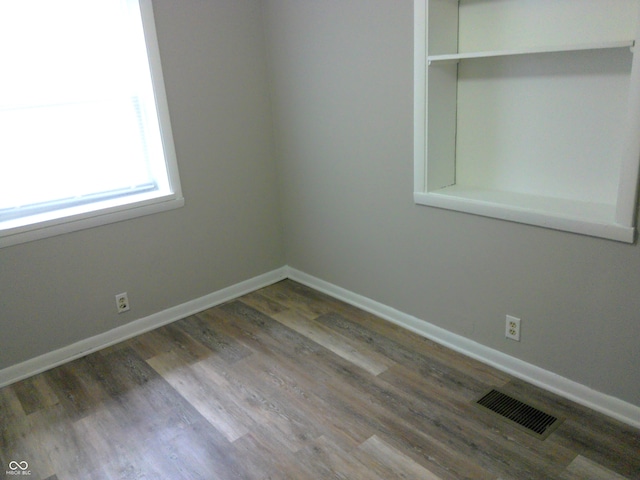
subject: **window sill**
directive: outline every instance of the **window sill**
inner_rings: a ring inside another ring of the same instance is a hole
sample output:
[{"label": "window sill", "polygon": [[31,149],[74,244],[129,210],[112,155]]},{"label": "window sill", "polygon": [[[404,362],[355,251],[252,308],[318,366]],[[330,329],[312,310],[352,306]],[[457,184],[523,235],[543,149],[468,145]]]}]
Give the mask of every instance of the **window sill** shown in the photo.
[{"label": "window sill", "polygon": [[129,197],[126,204],[122,204],[122,200],[116,200],[58,211],[31,217],[28,224],[20,224],[16,221],[11,221],[0,223],[0,248],[29,242],[76,231],[87,229],[166,211],[181,208],[184,204],[184,198],[175,194],[169,194],[158,197],[149,198],[149,194],[142,195],[133,203]]}]

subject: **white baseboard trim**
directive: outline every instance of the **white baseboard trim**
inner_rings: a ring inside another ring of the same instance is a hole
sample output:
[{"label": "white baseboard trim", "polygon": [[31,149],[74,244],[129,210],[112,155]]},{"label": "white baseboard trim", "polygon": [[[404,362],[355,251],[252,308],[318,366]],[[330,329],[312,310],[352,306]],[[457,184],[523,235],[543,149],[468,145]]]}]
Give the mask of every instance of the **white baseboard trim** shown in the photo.
[{"label": "white baseboard trim", "polygon": [[388,306],[290,267],[285,266],[182,304],[134,321],[98,335],[0,370],[0,388],[131,338],[159,327],[189,316],[279,281],[288,278],[330,295],[425,337],[454,350],[528,382],[581,404],[640,429],[640,407],[591,389],[581,384],[453,333]]},{"label": "white baseboard trim", "polygon": [[8,385],[110,346],[170,323],[189,316],[287,278],[285,266],[277,269],[190,301],[137,320],[62,348],[39,356],[10,367],[0,370],[0,387]]},{"label": "white baseboard trim", "polygon": [[640,429],[640,407],[603,393],[596,391],[576,382],[456,334],[378,302],[287,266],[285,272],[287,277],[380,317],[463,354],[496,368],[513,376],[552,392],[635,427]]}]

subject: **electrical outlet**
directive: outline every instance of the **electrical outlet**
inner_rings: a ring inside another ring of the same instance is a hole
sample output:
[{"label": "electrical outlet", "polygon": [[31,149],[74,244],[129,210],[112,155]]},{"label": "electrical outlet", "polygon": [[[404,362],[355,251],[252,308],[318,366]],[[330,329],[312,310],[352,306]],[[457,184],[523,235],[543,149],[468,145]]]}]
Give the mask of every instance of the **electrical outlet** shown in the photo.
[{"label": "electrical outlet", "polygon": [[505,337],[512,340],[516,341],[520,341],[520,325],[521,319],[508,315],[506,315],[506,322]]},{"label": "electrical outlet", "polygon": [[127,293],[125,292],[123,293],[118,294],[114,297],[116,298],[117,311],[119,314],[127,311],[130,310],[130,306]]}]

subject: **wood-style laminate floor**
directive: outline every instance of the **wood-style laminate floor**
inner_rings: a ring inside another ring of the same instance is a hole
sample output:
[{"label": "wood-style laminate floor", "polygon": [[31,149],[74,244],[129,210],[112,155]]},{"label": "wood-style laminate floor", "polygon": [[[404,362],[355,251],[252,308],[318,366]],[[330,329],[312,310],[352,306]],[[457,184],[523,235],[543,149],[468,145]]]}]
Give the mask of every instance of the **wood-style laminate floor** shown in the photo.
[{"label": "wood-style laminate floor", "polygon": [[[0,478],[61,479],[385,479],[517,479],[640,479],[640,431],[541,390],[292,281],[282,282],[12,385],[0,390]],[[567,420],[544,441],[537,439],[474,407],[472,403],[492,386],[528,399]]]}]

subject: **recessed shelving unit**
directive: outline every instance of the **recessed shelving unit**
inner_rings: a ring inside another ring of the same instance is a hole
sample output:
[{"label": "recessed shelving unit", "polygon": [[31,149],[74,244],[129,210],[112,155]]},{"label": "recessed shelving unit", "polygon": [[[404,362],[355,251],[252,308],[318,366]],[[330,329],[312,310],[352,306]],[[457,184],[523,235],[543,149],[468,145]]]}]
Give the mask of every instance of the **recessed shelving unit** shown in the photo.
[{"label": "recessed shelving unit", "polygon": [[627,242],[634,242],[640,151],[640,58],[635,54],[640,14],[640,0],[415,0],[415,174],[414,199],[416,203]]}]

